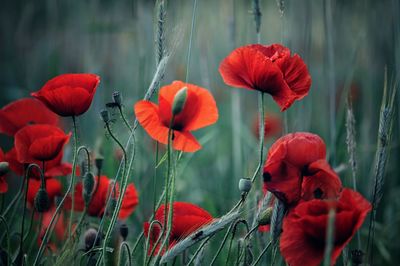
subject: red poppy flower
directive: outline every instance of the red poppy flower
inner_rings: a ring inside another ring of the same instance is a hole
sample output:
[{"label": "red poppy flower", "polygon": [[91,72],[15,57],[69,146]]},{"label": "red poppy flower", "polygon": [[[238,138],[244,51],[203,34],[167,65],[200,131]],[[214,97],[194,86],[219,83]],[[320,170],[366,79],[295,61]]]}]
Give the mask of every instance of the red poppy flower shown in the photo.
[{"label": "red poppy flower", "polygon": [[57,76],[50,80],[37,92],[30,94],[44,103],[52,111],[61,116],[77,116],[83,114],[89,109],[98,85],[100,81],[100,77],[93,74],[64,74]]},{"label": "red poppy flower", "polygon": [[[273,113],[268,113],[265,115],[264,132],[264,137],[266,138],[270,138],[280,136],[282,133],[282,129],[283,129],[281,117]],[[255,116],[252,127],[252,130],[254,135],[258,140],[259,136],[259,117]]]},{"label": "red poppy flower", "polygon": [[[201,208],[197,206],[190,203],[180,202],[174,202],[173,208],[172,229],[171,233],[169,237],[169,247],[173,246],[180,240],[184,238],[192,233],[204,225],[211,222],[213,218],[208,212]],[[150,250],[152,249],[153,245],[157,240],[160,233],[160,229],[156,224],[152,229],[150,236]],[[165,205],[161,205],[156,211],[154,219],[160,222],[164,226]],[[149,237],[149,230],[150,225],[147,221],[144,225],[144,233],[146,237]]]},{"label": "red poppy flower", "polygon": [[47,108],[43,103],[35,99],[29,98],[24,98],[15,101],[3,107],[0,111],[0,132],[10,136],[14,136],[17,131],[23,127],[30,124],[42,124],[57,125],[59,121],[58,116]]},{"label": "red poppy flower", "polygon": [[342,189],[342,185],[341,181],[339,177],[325,160],[319,160],[309,164],[306,171],[303,177],[302,188],[302,193],[301,200],[308,201],[314,199],[337,199],[339,196]]},{"label": "red poppy flower", "polygon": [[[62,187],[61,182],[56,179],[46,179],[46,188],[45,188],[48,194],[50,201],[50,203],[53,203],[56,196],[60,196]],[[41,180],[34,179],[30,179],[29,181],[27,197],[27,201],[29,202],[31,206],[34,206],[34,200],[37,193],[41,185]]]},{"label": "red poppy flower", "polygon": [[[5,179],[5,175],[1,175],[1,172],[0,175],[0,194],[5,193],[8,191],[8,185]],[[4,153],[2,149],[0,147],[0,162],[2,162],[6,161]]]},{"label": "red poppy flower", "polygon": [[311,78],[309,73],[305,64],[298,54],[291,55],[289,49],[279,44],[273,44],[268,46],[256,44],[238,47],[220,63],[219,71],[225,83],[231,86],[244,88],[252,90],[257,90],[265,93],[269,93],[281,108],[282,111],[286,110],[296,100],[301,99],[307,95],[311,85]]},{"label": "red poppy flower", "polygon": [[291,204],[299,200],[301,195],[301,187],[303,172],[310,163],[321,159],[325,159],[326,153],[326,148],[322,139],[315,134],[303,132],[289,133],[277,140],[271,147],[268,153],[267,159],[263,170],[264,184],[267,190],[275,194],[276,197],[288,204]]},{"label": "red poppy flower", "polygon": [[[89,204],[87,212],[91,216],[98,217],[102,217],[104,213],[108,197],[113,184],[113,180],[108,179],[105,175],[100,177],[100,183],[98,177],[95,177],[95,191]],[[119,215],[119,219],[126,219],[132,214],[136,207],[138,203],[138,194],[135,187],[133,183],[130,183],[127,187],[121,207]],[[74,200],[75,198],[74,209],[77,211],[83,211],[85,205],[84,200],[82,194],[83,188],[82,183],[78,183],[75,189]],[[71,198],[68,199],[65,205],[67,209],[71,209]],[[116,184],[116,191],[119,192],[119,184]]]},{"label": "red poppy flower", "polygon": [[22,163],[31,163],[36,160],[39,161],[47,161],[55,159],[62,151],[63,147],[69,140],[70,134],[66,135],[62,130],[54,126],[48,125],[30,125],[25,127],[18,131],[15,135],[15,146],[18,160]]},{"label": "red poppy flower", "polygon": [[199,150],[201,146],[191,132],[198,129],[215,123],[218,118],[218,112],[214,98],[208,90],[188,83],[184,83],[180,81],[174,81],[172,84],[162,87],[159,93],[159,106],[149,101],[140,101],[134,105],[135,114],[139,122],[151,137],[161,143],[168,144],[168,136],[169,126],[172,116],[172,106],[176,93],[181,89],[187,87],[187,97],[183,109],[179,114],[175,116],[172,127],[174,136],[173,141],[173,145],[174,149],[186,152],[193,152]]},{"label": "red poppy flower", "polygon": [[[62,160],[63,155],[61,152],[55,159],[45,162],[45,178],[50,178],[69,175],[72,171],[72,165],[69,163],[63,163]],[[24,163],[21,163],[18,161],[16,149],[13,148],[5,154],[5,159],[9,164],[11,170],[16,174],[22,176],[24,173],[24,167],[25,167]],[[31,168],[30,178],[40,179],[40,175],[36,168]],[[35,160],[31,162],[36,164],[42,167],[42,162]],[[80,173],[79,167],[77,167],[77,175],[81,174]]]},{"label": "red poppy flower", "polygon": [[334,235],[334,240],[331,261],[333,265],[343,249],[350,241],[356,232],[361,226],[367,214],[371,209],[371,204],[358,193],[349,189],[344,189],[340,197],[337,201],[316,199],[309,201],[303,202],[296,206],[283,221],[283,230],[280,241],[280,247],[281,253],[288,264],[292,266],[304,266],[302,265],[315,266],[319,265],[323,261],[326,239],[326,234],[329,209],[336,208]]}]

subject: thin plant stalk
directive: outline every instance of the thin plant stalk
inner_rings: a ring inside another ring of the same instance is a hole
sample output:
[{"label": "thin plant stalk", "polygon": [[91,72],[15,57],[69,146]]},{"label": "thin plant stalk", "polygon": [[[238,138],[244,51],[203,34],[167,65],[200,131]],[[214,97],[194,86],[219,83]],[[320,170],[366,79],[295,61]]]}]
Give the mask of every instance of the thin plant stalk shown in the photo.
[{"label": "thin plant stalk", "polygon": [[[78,150],[78,142],[77,129],[76,120],[75,116],[72,116],[73,123],[74,137],[74,150],[73,161],[71,179],[70,187],[71,189],[71,198],[74,199],[75,187],[76,164],[77,160]],[[71,231],[73,219],[74,211],[74,200],[72,200],[71,204],[71,208],[68,226],[68,240],[71,236]],[[61,202],[63,203],[65,198],[66,197],[64,197]]]},{"label": "thin plant stalk", "polygon": [[187,64],[186,73],[185,82],[188,82],[189,78],[189,72],[190,64],[191,52],[193,36],[194,29],[195,23],[196,14],[197,4],[197,0],[194,0],[193,3],[193,8],[191,26],[190,36],[189,40],[187,58]]},{"label": "thin plant stalk", "polygon": [[267,252],[270,247],[272,243],[272,241],[270,241],[267,245],[262,251],[257,258],[253,263],[251,266],[256,266],[260,261],[266,252]]},{"label": "thin plant stalk", "polygon": [[[5,229],[5,233],[7,241],[7,250],[9,251],[11,250],[10,245],[10,237],[9,228],[6,220],[1,214],[0,216],[0,220],[3,224]],[[11,265],[10,258],[9,254],[8,256],[7,254],[7,265]]]}]

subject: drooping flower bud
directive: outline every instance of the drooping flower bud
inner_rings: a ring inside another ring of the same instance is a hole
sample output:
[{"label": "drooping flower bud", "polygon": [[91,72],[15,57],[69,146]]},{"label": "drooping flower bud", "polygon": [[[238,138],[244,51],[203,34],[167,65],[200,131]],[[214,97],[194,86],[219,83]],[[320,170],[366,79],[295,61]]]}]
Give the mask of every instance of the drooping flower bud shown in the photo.
[{"label": "drooping flower bud", "polygon": [[[84,234],[85,250],[87,251],[91,249],[93,247],[99,246],[100,244],[101,239],[101,235],[97,236],[98,230],[97,232],[97,230],[93,228],[89,228]],[[96,238],[97,237],[97,240]]]},{"label": "drooping flower bud", "polygon": [[127,226],[126,224],[122,224],[120,227],[120,234],[124,242],[125,240],[126,242],[126,239],[128,235],[129,231]]},{"label": "drooping flower bud", "polygon": [[8,173],[9,171],[9,163],[7,162],[0,162],[0,176],[2,176]]},{"label": "drooping flower bud", "polygon": [[172,114],[174,115],[178,115],[183,109],[185,105],[187,97],[187,87],[184,87],[178,91],[175,96],[173,101],[172,108]]},{"label": "drooping flower bud", "polygon": [[35,197],[34,202],[35,208],[37,212],[42,213],[48,211],[50,207],[50,200],[47,192],[44,188],[40,188],[37,193]]},{"label": "drooping flower bud", "polygon": [[239,190],[244,193],[245,193],[249,192],[252,186],[252,183],[250,179],[248,178],[241,178],[239,181]]},{"label": "drooping flower bud", "polygon": [[114,103],[115,103],[120,106],[121,106],[122,102],[122,96],[120,92],[118,91],[114,91],[112,94],[113,99]]},{"label": "drooping flower bud", "polygon": [[272,207],[268,207],[259,214],[257,221],[259,226],[269,225],[271,221],[272,213],[273,209]]},{"label": "drooping flower bud", "polygon": [[86,206],[88,206],[90,202],[93,192],[94,192],[95,182],[93,174],[89,172],[86,172],[83,178],[83,189],[82,194],[83,192],[83,198]]},{"label": "drooping flower bud", "polygon": [[364,255],[363,251],[358,249],[355,249],[351,251],[351,257],[352,265],[362,265],[363,261],[363,257]]},{"label": "drooping flower bud", "polygon": [[100,111],[100,114],[104,122],[107,123],[110,121],[110,115],[108,110],[106,109],[104,109]]}]

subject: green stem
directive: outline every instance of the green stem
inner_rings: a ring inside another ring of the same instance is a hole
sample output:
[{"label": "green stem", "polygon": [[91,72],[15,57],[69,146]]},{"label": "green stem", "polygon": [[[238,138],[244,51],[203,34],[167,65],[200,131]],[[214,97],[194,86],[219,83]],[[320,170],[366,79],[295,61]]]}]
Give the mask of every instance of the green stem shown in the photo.
[{"label": "green stem", "polygon": [[[37,254],[35,258],[34,265],[38,265],[43,251],[47,244],[48,239],[51,234],[53,229],[53,225],[57,216],[61,209],[69,193],[72,192],[71,195],[72,198],[73,199],[75,178],[76,171],[77,151],[77,136],[76,117],[72,116],[74,132],[74,148],[71,179],[69,186],[67,190],[56,209],[47,228],[43,238]],[[72,200],[71,207],[71,213],[68,228],[68,239],[70,236],[70,231],[72,223],[74,204],[74,199]]]},{"label": "green stem", "polygon": [[184,265],[189,266],[190,266],[191,262],[192,264],[193,262],[203,248],[208,242],[212,237],[214,235],[210,235],[212,236],[207,237],[200,245],[195,252],[187,264]]},{"label": "green stem", "polygon": [[267,251],[271,245],[272,243],[272,241],[270,241],[260,254],[256,260],[251,266],[256,266],[260,261],[263,256]]},{"label": "green stem", "polygon": [[132,261],[131,254],[128,243],[124,241],[123,241],[120,246],[120,253],[118,265],[122,265],[121,263],[121,259],[123,252],[123,247],[125,247],[126,252],[128,256],[128,266],[131,266],[132,265]]},{"label": "green stem", "polygon": [[191,51],[193,36],[194,27],[195,23],[196,13],[197,4],[197,0],[194,0],[193,5],[193,9],[192,18],[190,35],[188,48],[187,61],[186,75],[185,82],[188,82],[189,76],[189,69],[190,63]]},{"label": "green stem", "polygon": [[126,119],[126,118],[123,112],[122,107],[121,105],[118,105],[118,108],[122,119],[124,123],[129,130],[131,134],[133,133],[133,129]]},{"label": "green stem", "polygon": [[[6,220],[1,214],[0,217],[0,221],[4,224],[6,237],[7,239],[7,251],[10,251],[11,250],[10,243],[10,239],[9,228]],[[7,253],[7,265],[11,265],[10,258],[10,257]]]},{"label": "green stem", "polygon": [[156,224],[160,227],[160,231],[163,231],[164,228],[160,222],[156,220],[154,220],[149,224],[148,236],[146,240],[145,246],[144,261],[144,265],[147,265],[151,258],[159,242],[162,237],[162,233],[161,235],[160,233],[157,239],[152,248],[151,252],[148,257],[147,255],[149,247],[150,240],[154,225]]}]

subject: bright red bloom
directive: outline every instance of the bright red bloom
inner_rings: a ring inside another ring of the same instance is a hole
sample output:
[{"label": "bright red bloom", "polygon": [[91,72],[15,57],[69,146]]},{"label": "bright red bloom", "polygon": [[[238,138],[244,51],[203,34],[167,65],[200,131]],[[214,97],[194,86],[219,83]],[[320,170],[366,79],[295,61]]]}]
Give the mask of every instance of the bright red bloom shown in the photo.
[{"label": "bright red bloom", "polygon": [[328,217],[329,209],[336,208],[334,235],[334,240],[331,261],[333,265],[343,249],[350,241],[356,232],[361,226],[368,213],[371,209],[371,204],[358,193],[349,189],[344,189],[340,197],[337,201],[316,199],[301,203],[295,207],[283,221],[283,230],[280,241],[280,247],[281,253],[287,263],[292,266],[315,266],[319,265],[323,259],[324,255]]},{"label": "bright red bloom", "polygon": [[[50,201],[50,203],[54,203],[54,198],[57,196],[61,196],[62,185],[61,184],[57,179],[46,179],[46,186],[45,188],[48,194]],[[41,185],[41,180],[34,179],[30,179],[29,181],[27,199],[31,206],[34,206],[34,199]]]},{"label": "bright red bloom", "polygon": [[301,200],[308,201],[314,199],[337,199],[339,196],[342,189],[342,185],[341,181],[339,177],[325,160],[319,160],[309,164],[305,173],[303,177],[302,188]]},{"label": "bright red bloom", "polygon": [[[1,175],[0,173],[0,194],[5,193],[8,191],[8,185],[5,179],[5,175]],[[2,149],[0,147],[0,162],[2,162],[6,161],[4,153]]]},{"label": "bright red bloom", "polygon": [[37,92],[30,94],[44,103],[52,111],[61,116],[77,116],[83,114],[89,109],[98,85],[100,81],[100,77],[93,74],[64,74],[57,76],[50,80]]},{"label": "bright red bloom", "polygon": [[161,143],[168,144],[168,136],[169,126],[172,116],[171,110],[175,95],[181,89],[187,87],[187,98],[183,110],[179,114],[175,116],[172,127],[174,136],[173,139],[173,149],[180,150],[186,152],[193,152],[199,150],[201,146],[190,132],[213,124],[218,120],[218,111],[215,100],[209,91],[203,88],[190,84],[175,80],[172,84],[162,87],[159,93],[159,106],[149,101],[140,101],[134,105],[135,114],[139,122],[151,137]]},{"label": "bright red bloom", "polygon": [[[210,223],[213,219],[209,213],[203,209],[195,205],[190,203],[180,202],[174,202],[173,208],[172,229],[171,233],[169,237],[169,247],[171,247],[177,243],[181,239],[186,237],[204,225]],[[150,236],[150,251],[158,238],[160,233],[160,229],[156,224],[152,229]],[[165,205],[161,205],[156,211],[154,219],[160,222],[164,226]],[[149,230],[150,225],[147,221],[144,225],[144,233],[146,237],[149,237]]]},{"label": "bright red bloom", "polygon": [[[98,217],[102,217],[104,213],[106,205],[107,200],[111,189],[113,185],[113,180],[108,179],[105,175],[100,177],[100,182],[98,182],[99,178],[95,176],[95,191],[89,204],[87,212],[91,216]],[[133,183],[128,185],[124,196],[119,214],[119,219],[126,219],[132,214],[136,207],[139,201],[137,192],[135,187]],[[74,200],[75,198],[74,209],[77,211],[83,211],[85,205],[82,193],[83,189],[82,183],[78,183],[75,189]],[[65,205],[67,209],[71,209],[71,198],[68,199]],[[119,192],[119,184],[117,183],[116,187],[115,187],[118,196]],[[114,193],[111,195],[114,196]]]},{"label": "bright red bloom", "polygon": [[[72,165],[69,163],[63,163],[62,160],[63,155],[61,152],[55,159],[45,162],[45,178],[49,178],[69,175],[72,171]],[[5,154],[5,159],[9,164],[11,170],[16,174],[22,176],[24,173],[24,167],[25,167],[24,163],[20,163],[18,160],[16,150],[17,149],[13,148]],[[35,167],[31,169],[30,177],[33,178],[39,179],[40,177],[39,173]],[[36,160],[31,163],[35,163],[41,167],[42,166],[42,162]],[[77,175],[79,175],[79,169],[77,166]]]},{"label": "bright red bloom", "polygon": [[[281,117],[273,113],[267,113],[265,114],[264,133],[264,137],[266,138],[270,138],[280,136],[282,133],[283,128],[282,121]],[[258,140],[259,136],[259,117],[255,116],[252,126],[252,130],[254,135]]]},{"label": "bright red bloom", "polygon": [[17,131],[23,127],[30,124],[42,124],[57,125],[59,121],[58,116],[47,108],[43,103],[35,99],[29,98],[24,98],[15,101],[3,107],[0,111],[0,132],[10,136],[14,136]]},{"label": "bright red bloom", "polygon": [[231,86],[244,88],[252,90],[257,90],[265,93],[269,93],[281,108],[282,111],[287,110],[295,100],[301,99],[307,95],[311,85],[311,78],[309,73],[305,64],[298,54],[291,55],[289,49],[279,44],[266,45],[254,44],[240,47],[236,49],[220,63],[219,71],[225,83]]},{"label": "bright red bloom", "polygon": [[320,159],[325,159],[326,153],[326,148],[322,139],[315,134],[302,132],[288,134],[278,139],[271,147],[268,153],[267,160],[263,168],[264,185],[267,190],[275,194],[276,197],[288,204],[291,204],[300,200],[302,179],[304,172],[309,164]]},{"label": "bright red bloom", "polygon": [[61,153],[64,146],[69,140],[70,134],[66,135],[62,130],[57,127],[49,125],[30,125],[25,127],[18,131],[15,135],[15,146],[19,162],[24,163],[31,163],[36,160],[37,161],[49,161],[55,159]]}]

